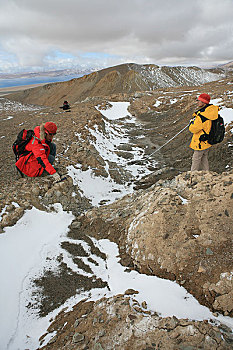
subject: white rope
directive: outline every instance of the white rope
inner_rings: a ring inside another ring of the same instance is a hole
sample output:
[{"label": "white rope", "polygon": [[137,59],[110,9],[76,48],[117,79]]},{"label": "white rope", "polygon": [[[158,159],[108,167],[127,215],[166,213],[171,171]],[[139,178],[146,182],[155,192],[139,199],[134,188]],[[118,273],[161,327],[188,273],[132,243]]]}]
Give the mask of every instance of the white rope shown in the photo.
[{"label": "white rope", "polygon": [[186,126],[175,135],[164,144],[157,149],[149,155],[148,156],[143,159],[146,159],[150,157],[150,156],[157,152],[166,145],[170,142],[175,138],[189,126],[189,124],[186,125]]}]

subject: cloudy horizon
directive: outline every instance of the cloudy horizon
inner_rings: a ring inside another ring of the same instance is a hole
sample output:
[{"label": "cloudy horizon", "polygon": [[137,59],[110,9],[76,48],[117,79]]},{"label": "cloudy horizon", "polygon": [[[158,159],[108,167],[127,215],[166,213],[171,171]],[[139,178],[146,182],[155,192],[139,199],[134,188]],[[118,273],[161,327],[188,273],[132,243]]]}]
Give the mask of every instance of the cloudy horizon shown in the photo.
[{"label": "cloudy horizon", "polygon": [[64,2],[57,0],[42,0],[38,1],[24,0],[0,0],[0,73],[50,70],[51,69],[70,69],[75,68],[86,69],[90,68],[97,69],[118,64],[130,62],[143,64],[174,65],[193,65],[205,67],[226,63],[233,60],[233,0],[227,0],[167,0],[126,0],[122,1],[110,0],[68,0]]}]

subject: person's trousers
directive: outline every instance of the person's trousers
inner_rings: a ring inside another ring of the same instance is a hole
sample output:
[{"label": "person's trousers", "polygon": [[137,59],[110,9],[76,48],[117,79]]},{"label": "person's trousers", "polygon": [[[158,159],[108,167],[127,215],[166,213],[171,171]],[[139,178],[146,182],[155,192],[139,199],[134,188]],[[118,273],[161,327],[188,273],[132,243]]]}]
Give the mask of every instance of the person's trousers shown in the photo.
[{"label": "person's trousers", "polygon": [[46,144],[48,144],[49,145],[50,149],[50,153],[48,157],[48,161],[53,165],[54,161],[55,161],[56,151],[56,144],[51,142]]},{"label": "person's trousers", "polygon": [[208,155],[209,149],[210,148],[203,150],[194,150],[193,156],[192,158],[192,162],[191,171],[200,170],[210,171],[209,170]]}]

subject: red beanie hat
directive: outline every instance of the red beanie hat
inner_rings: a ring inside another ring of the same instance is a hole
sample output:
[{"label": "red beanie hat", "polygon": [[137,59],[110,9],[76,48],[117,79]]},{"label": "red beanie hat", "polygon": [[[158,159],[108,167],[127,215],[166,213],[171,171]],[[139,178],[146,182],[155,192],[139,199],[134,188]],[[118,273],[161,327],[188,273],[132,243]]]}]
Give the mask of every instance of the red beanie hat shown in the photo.
[{"label": "red beanie hat", "polygon": [[57,128],[56,124],[52,122],[46,122],[44,126],[45,132],[51,133],[52,134],[56,134]]},{"label": "red beanie hat", "polygon": [[210,96],[208,94],[204,93],[202,93],[198,98],[198,100],[203,102],[207,104],[209,104],[210,100]]}]

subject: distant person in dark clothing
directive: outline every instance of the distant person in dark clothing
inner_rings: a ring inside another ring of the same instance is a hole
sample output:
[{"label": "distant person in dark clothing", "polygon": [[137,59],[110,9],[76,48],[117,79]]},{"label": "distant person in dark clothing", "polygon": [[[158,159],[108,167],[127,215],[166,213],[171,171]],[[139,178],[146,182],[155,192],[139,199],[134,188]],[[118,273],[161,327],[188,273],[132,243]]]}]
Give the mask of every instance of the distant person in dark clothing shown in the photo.
[{"label": "distant person in dark clothing", "polygon": [[64,100],[63,105],[61,108],[64,110],[70,110],[70,106],[68,102],[69,101],[65,101]]}]

